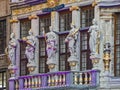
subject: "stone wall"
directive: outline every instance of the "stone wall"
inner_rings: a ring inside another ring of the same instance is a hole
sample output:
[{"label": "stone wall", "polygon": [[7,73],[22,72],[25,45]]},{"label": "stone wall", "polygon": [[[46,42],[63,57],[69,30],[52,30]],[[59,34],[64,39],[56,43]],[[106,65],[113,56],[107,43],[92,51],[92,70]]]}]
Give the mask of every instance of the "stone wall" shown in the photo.
[{"label": "stone wall", "polygon": [[10,14],[9,4],[9,0],[0,0],[0,17],[6,16]]}]

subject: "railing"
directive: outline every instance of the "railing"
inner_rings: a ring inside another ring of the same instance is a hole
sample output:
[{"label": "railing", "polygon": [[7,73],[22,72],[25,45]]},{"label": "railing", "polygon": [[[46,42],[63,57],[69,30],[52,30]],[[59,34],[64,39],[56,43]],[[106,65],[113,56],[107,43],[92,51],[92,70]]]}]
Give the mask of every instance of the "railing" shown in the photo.
[{"label": "railing", "polygon": [[86,87],[95,87],[99,85],[99,71],[97,70],[91,70],[82,72],[69,71],[57,72],[51,73],[47,73],[43,74],[35,75],[22,76],[16,79],[11,79],[9,80],[10,88],[9,90],[31,90],[33,88],[40,89],[38,90],[43,90],[49,88],[49,89],[52,88],[66,88],[64,87],[68,88],[72,87],[73,88],[80,88],[81,86]]},{"label": "railing", "polygon": [[0,63],[0,68],[7,68],[8,66],[7,55],[5,54],[0,54],[0,61],[1,65]]}]

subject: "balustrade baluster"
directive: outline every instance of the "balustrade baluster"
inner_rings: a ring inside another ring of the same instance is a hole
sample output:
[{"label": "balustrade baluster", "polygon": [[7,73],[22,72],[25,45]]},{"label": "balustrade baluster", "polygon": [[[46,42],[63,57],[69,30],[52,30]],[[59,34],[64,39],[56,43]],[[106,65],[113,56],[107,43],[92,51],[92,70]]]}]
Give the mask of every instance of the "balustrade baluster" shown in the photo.
[{"label": "balustrade baluster", "polygon": [[20,89],[19,88],[19,85],[18,80],[15,80],[15,86],[16,90]]},{"label": "balustrade baluster", "polygon": [[32,77],[32,88],[36,87],[35,86],[34,77]]},{"label": "balustrade baluster", "polygon": [[51,86],[51,78],[49,74],[48,79],[48,86]]},{"label": "balustrade baluster", "polygon": [[55,86],[57,86],[59,82],[58,81],[58,75],[56,73],[55,78]]},{"label": "balustrade baluster", "polygon": [[60,73],[59,78],[59,85],[62,85],[62,75]]},{"label": "balustrade baluster", "polygon": [[38,87],[41,87],[42,82],[41,84],[41,78],[42,77],[38,76]]},{"label": "balustrade baluster", "polygon": [[51,75],[51,86],[53,86],[55,85],[54,82],[55,84],[54,75]]},{"label": "balustrade baluster", "polygon": [[24,88],[27,88],[28,86],[27,78],[25,78],[24,81]]},{"label": "balustrade baluster", "polygon": [[89,84],[92,84],[92,82],[91,79],[92,81],[91,75],[92,77],[91,72],[89,72]]},{"label": "balustrade baluster", "polygon": [[86,84],[88,84],[88,77],[87,72],[83,73],[85,74],[85,79],[84,77],[85,83]]},{"label": "balustrade baluster", "polygon": [[31,88],[31,77],[29,77],[28,80],[28,87]]},{"label": "balustrade baluster", "polygon": [[83,83],[82,73],[79,73],[79,84],[82,85]]},{"label": "balustrade baluster", "polygon": [[78,73],[74,73],[74,84],[77,85],[78,83]]},{"label": "balustrade baluster", "polygon": [[66,76],[67,75],[63,74],[63,85],[67,84],[66,83]]},{"label": "balustrade baluster", "polygon": [[38,85],[38,77],[36,76],[34,77],[35,81],[35,86],[37,89]]}]

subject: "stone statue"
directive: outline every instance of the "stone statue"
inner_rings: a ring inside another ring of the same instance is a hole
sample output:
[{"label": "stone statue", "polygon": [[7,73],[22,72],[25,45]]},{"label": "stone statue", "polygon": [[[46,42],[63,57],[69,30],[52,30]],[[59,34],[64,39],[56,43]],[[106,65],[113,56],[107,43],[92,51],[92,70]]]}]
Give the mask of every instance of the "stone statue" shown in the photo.
[{"label": "stone statue", "polygon": [[49,60],[55,57],[55,55],[57,48],[56,49],[57,45],[57,36],[53,31],[53,27],[51,26],[49,27],[50,31],[51,32],[46,33],[46,44],[47,44],[46,48],[48,59]]},{"label": "stone statue", "polygon": [[67,37],[65,38],[65,42],[68,43],[68,46],[71,56],[74,55],[75,55],[76,51],[76,42],[78,37],[78,33],[79,29],[78,30],[72,22],[71,25],[71,29]]},{"label": "stone statue", "polygon": [[94,25],[90,26],[90,27],[88,31],[90,34],[89,45],[91,53],[91,55],[93,55],[97,54],[97,49],[98,47],[97,46],[99,42],[98,40],[99,38],[99,29],[97,23],[95,19],[93,19],[92,24]]},{"label": "stone statue", "polygon": [[35,47],[36,43],[35,40],[35,36],[34,36],[32,31],[31,30],[30,28],[29,32],[29,36],[28,36],[24,39],[27,44],[25,52],[25,54],[28,60],[28,63],[32,63],[34,61],[35,53]]},{"label": "stone statue", "polygon": [[17,40],[15,38],[15,33],[11,33],[10,38],[10,40],[8,46],[8,55],[11,62],[11,65],[15,65],[16,53]]}]

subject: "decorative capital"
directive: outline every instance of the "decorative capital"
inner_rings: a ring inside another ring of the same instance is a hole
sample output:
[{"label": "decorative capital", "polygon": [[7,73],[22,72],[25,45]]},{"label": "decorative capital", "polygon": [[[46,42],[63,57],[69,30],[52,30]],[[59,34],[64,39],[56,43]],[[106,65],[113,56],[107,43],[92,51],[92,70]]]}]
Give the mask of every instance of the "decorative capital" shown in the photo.
[{"label": "decorative capital", "polygon": [[11,19],[10,22],[11,23],[18,23],[18,21],[17,17],[15,17]]},{"label": "decorative capital", "polygon": [[77,6],[73,6],[69,8],[70,11],[77,10],[79,10],[79,7]]},{"label": "decorative capital", "polygon": [[33,14],[27,18],[29,18],[30,19],[28,20],[37,19],[37,15],[35,14]]},{"label": "decorative capital", "polygon": [[94,0],[92,4],[92,7],[95,7],[97,4],[96,0]]}]

